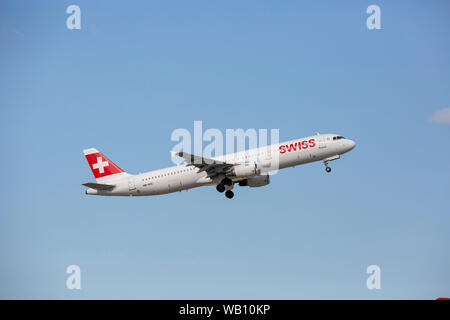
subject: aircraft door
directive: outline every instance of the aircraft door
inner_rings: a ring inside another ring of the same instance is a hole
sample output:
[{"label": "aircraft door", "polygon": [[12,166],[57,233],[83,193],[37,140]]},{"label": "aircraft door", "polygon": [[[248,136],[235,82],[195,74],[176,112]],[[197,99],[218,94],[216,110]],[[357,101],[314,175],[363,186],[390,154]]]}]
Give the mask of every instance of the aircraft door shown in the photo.
[{"label": "aircraft door", "polygon": [[318,140],[319,144],[318,142],[319,149],[325,149],[327,146],[326,141],[324,136],[320,136],[319,135]]},{"label": "aircraft door", "polygon": [[129,191],[133,191],[136,190],[135,181],[134,177],[129,177],[128,182],[129,187]]},{"label": "aircraft door", "polygon": [[266,145],[265,159],[264,157],[263,167],[267,169],[272,167],[272,147],[273,146],[269,145],[267,147]]}]

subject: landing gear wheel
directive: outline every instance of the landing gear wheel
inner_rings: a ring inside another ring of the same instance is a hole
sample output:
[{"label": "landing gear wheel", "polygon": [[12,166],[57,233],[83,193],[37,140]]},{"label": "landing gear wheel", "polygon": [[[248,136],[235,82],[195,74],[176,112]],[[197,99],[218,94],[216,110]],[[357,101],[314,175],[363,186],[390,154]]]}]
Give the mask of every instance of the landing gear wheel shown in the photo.
[{"label": "landing gear wheel", "polygon": [[326,172],[331,172],[331,168],[330,167],[326,167],[325,171],[326,169]]},{"label": "landing gear wheel", "polygon": [[229,190],[228,189],[225,193],[225,196],[230,199],[234,197],[234,195],[233,191]]},{"label": "landing gear wheel", "polygon": [[231,186],[233,182],[232,181],[232,180],[228,178],[224,178],[221,183],[224,185],[229,186]]},{"label": "landing gear wheel", "polygon": [[220,185],[219,183],[216,187],[216,190],[221,193],[225,191],[225,187],[224,185],[220,183]]}]

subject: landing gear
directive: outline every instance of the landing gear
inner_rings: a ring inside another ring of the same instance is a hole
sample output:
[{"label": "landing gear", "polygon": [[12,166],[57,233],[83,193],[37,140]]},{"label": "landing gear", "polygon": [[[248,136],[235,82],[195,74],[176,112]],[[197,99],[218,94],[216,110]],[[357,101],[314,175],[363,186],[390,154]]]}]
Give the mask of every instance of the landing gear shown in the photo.
[{"label": "landing gear", "polygon": [[228,178],[224,178],[221,182],[221,184],[228,186],[232,186],[232,180]]},{"label": "landing gear", "polygon": [[229,199],[233,198],[234,196],[234,195],[233,191],[229,190],[228,189],[225,193],[225,196]]},{"label": "landing gear", "polygon": [[327,166],[329,161],[333,161],[339,159],[340,157],[340,155],[336,155],[331,157],[330,157],[323,160],[323,164],[324,162],[326,172],[331,172],[331,168]]},{"label": "landing gear", "polygon": [[225,187],[224,184],[221,183],[216,186],[216,190],[221,193],[222,193],[225,191]]},{"label": "landing gear", "polygon": [[328,162],[326,159],[324,162],[326,172],[329,172],[327,173],[331,172],[331,168],[328,166]]},{"label": "landing gear", "polygon": [[228,178],[224,178],[216,187],[216,190],[221,193],[225,191],[227,189],[232,188],[233,184],[232,180]]},{"label": "landing gear", "polygon": [[234,194],[232,190],[234,185],[232,180],[230,178],[224,177],[226,178],[222,179],[220,183],[216,186],[216,190],[221,193],[223,193],[225,190],[225,196],[230,199],[234,197]]}]

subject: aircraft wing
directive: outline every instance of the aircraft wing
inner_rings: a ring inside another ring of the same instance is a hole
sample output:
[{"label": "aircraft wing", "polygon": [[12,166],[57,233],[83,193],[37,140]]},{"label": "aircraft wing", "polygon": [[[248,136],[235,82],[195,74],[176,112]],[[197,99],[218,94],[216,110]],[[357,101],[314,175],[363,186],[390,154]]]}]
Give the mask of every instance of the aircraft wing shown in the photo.
[{"label": "aircraft wing", "polygon": [[198,156],[194,155],[184,152],[174,152],[173,154],[178,156],[184,158],[188,166],[194,166],[200,169],[199,172],[206,171],[208,176],[212,177],[218,174],[222,173],[226,173],[235,165],[233,164],[224,162],[208,158]]}]

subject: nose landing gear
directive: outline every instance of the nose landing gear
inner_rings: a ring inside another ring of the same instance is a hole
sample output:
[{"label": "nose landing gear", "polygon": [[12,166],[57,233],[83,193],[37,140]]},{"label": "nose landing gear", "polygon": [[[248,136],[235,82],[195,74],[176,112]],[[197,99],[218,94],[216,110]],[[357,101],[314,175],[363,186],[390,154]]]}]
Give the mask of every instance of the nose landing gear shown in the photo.
[{"label": "nose landing gear", "polygon": [[323,164],[324,162],[326,172],[331,172],[331,168],[328,166],[328,162],[331,161],[332,161],[336,160],[340,158],[340,155],[336,155],[331,157],[330,157],[323,160]]},{"label": "nose landing gear", "polygon": [[324,162],[326,172],[328,173],[331,172],[331,169],[328,165],[328,160],[324,160],[323,162]]}]

